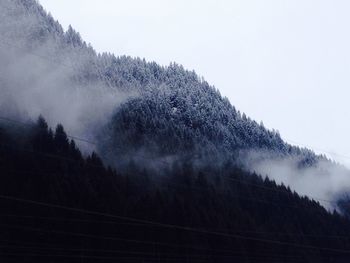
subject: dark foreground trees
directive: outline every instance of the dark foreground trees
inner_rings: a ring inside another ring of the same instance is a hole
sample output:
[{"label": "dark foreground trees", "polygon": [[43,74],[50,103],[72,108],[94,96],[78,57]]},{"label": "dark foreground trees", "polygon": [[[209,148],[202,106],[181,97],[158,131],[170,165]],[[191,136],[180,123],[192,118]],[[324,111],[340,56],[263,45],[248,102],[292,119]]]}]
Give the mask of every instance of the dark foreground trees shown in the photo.
[{"label": "dark foreground trees", "polygon": [[214,168],[209,164],[199,169],[189,161],[179,160],[161,176],[139,169],[132,162],[122,174],[105,166],[96,153],[84,157],[75,144],[67,135],[61,125],[52,132],[41,117],[37,123],[29,128],[0,127],[0,262],[7,262],[347,262],[350,258],[349,221],[336,213],[329,213],[316,202],[300,196],[285,187],[253,174],[249,174],[228,163],[221,169]]}]

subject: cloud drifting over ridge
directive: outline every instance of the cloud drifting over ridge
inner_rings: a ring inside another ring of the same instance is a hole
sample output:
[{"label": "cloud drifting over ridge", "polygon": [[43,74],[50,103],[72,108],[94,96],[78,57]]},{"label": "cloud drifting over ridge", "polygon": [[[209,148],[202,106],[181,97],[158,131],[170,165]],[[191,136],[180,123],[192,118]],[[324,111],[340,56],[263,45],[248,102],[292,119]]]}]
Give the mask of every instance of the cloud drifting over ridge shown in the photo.
[{"label": "cloud drifting over ridge", "polygon": [[[44,116],[52,127],[61,122],[69,132],[77,136],[86,137],[90,139],[94,136],[95,128],[109,120],[115,108],[133,94],[121,91],[98,78],[98,72],[88,79],[83,75],[94,73],[95,53],[88,48],[75,47],[62,43],[62,39],[55,39],[56,35],[52,33],[42,32],[46,25],[40,15],[30,14],[22,6],[16,5],[16,1],[3,0],[0,6],[0,32],[2,36],[0,40],[0,111],[2,116],[19,119],[36,119],[40,114]],[[60,37],[64,37],[63,31]]]},{"label": "cloud drifting over ridge", "polygon": [[301,195],[307,196],[320,202],[325,208],[332,209],[336,208],[336,200],[346,197],[346,193],[350,191],[350,172],[344,167],[336,163],[326,160],[319,160],[313,165],[305,167],[301,165],[301,160],[297,157],[278,157],[264,158],[266,153],[256,151],[252,151],[249,153],[250,159],[247,163],[246,168],[251,171],[274,180],[279,184],[282,183]]}]

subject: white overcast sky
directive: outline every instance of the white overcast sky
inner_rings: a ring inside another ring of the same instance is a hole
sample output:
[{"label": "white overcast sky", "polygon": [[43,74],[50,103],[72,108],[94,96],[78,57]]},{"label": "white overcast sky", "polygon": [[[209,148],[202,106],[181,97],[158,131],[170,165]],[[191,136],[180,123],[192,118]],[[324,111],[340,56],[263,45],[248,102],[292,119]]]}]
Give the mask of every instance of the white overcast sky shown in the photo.
[{"label": "white overcast sky", "polygon": [[137,56],[166,65],[173,61],[184,65],[186,69],[194,70],[222,92],[236,107],[257,121],[262,120],[267,127],[279,130],[283,138],[291,143],[308,146],[318,152],[326,152],[335,159],[350,166],[350,106],[350,36],[349,32],[350,18],[350,1],[344,0],[263,0],[141,0],[38,0],[65,28],[70,24],[99,52],[111,52],[117,55]]}]

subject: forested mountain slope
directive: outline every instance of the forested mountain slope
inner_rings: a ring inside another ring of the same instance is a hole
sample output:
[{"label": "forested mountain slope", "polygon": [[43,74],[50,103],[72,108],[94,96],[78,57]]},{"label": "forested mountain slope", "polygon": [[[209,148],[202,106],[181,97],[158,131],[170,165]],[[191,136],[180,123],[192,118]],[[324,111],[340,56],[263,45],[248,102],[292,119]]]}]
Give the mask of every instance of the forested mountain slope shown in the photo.
[{"label": "forested mountain slope", "polygon": [[[91,46],[87,45],[71,27],[65,33],[60,24],[47,14],[35,0],[3,0],[0,5],[2,15],[0,28],[2,35],[1,45],[5,45],[2,56],[8,59],[9,65],[14,58],[6,56],[10,49],[5,43],[10,43],[16,51],[18,57],[24,53],[36,56],[42,56],[40,63],[46,62],[51,70],[66,70],[61,75],[66,76],[59,90],[70,92],[72,97],[76,95],[76,90],[83,90],[102,89],[104,93],[119,94],[120,91],[135,95],[121,104],[112,105],[108,110],[115,113],[114,119],[105,122],[110,123],[117,134],[109,134],[119,144],[118,138],[130,137],[137,133],[138,141],[122,141],[124,148],[146,147],[149,151],[152,144],[156,144],[158,150],[163,153],[180,153],[189,149],[202,148],[210,153],[216,152],[222,156],[231,155],[236,149],[259,148],[273,151],[283,155],[289,154],[300,155],[300,158],[311,164],[319,157],[306,150],[301,150],[284,143],[277,132],[268,130],[235,109],[226,98],[222,97],[217,90],[202,79],[194,72],[186,70],[181,66],[174,63],[165,67],[136,58],[126,57],[116,57],[110,54],[97,54]],[[3,86],[19,85],[15,81],[4,77]],[[157,137],[161,137],[161,145],[158,145]],[[39,114],[45,114],[44,105]],[[84,92],[79,99],[86,99]],[[85,110],[79,108],[71,110]],[[72,85],[70,89],[65,86]],[[18,105],[19,111],[23,109]],[[94,98],[98,101],[98,96]],[[81,117],[76,121],[81,121]]]},{"label": "forested mountain slope", "polygon": [[[279,174],[272,175],[264,168],[266,160],[288,162],[294,173],[302,169],[313,169],[312,173],[331,177],[340,171],[346,179],[348,173],[347,169],[340,169],[323,156],[315,155],[312,151],[289,145],[282,140],[278,132],[266,128],[239,111],[212,86],[194,72],[186,70],[180,65],[173,63],[168,66],[161,66],[154,62],[147,62],[143,59],[96,53],[93,48],[82,40],[79,34],[70,27],[66,32],[35,0],[3,0],[0,4],[0,67],[0,88],[2,95],[0,99],[0,116],[18,120],[34,119],[41,113],[52,126],[61,121],[70,133],[87,139],[94,142],[94,148],[106,163],[123,170],[132,161],[141,169],[150,169],[159,174],[173,165],[175,161],[190,160],[195,168],[208,163],[218,168],[222,167],[228,162],[240,166],[249,171],[255,171],[277,178]],[[323,198],[336,200],[350,189],[349,183],[344,183],[327,194],[320,194]]]},{"label": "forested mountain slope", "polygon": [[178,163],[161,180],[146,172],[130,166],[128,175],[103,166],[101,159],[95,154],[83,157],[73,141],[69,139],[60,124],[53,133],[41,117],[37,123],[20,128],[12,125],[0,126],[0,201],[2,209],[0,215],[0,262],[187,262],[348,262],[350,247],[348,236],[350,232],[349,221],[335,212],[331,214],[316,202],[300,196],[284,186],[279,186],[274,182],[246,172],[234,166],[219,170],[210,167],[194,170],[190,163]]},{"label": "forested mountain slope", "polygon": [[[350,257],[350,226],[347,218],[320,205],[317,201],[327,202],[327,208],[335,207],[339,196],[350,189],[345,183],[342,188],[325,189],[332,192],[331,200],[311,199],[296,193],[288,187],[254,173],[256,163],[267,161],[286,161],[294,167],[292,175],[301,180],[312,170],[312,189],[317,188],[321,181],[335,171],[347,177],[348,171],[309,150],[291,146],[283,141],[278,132],[269,130],[241,113],[212,86],[194,72],[174,63],[164,66],[137,58],[96,53],[71,27],[66,31],[34,0],[0,0],[0,7],[0,217],[0,262],[245,262],[348,262]],[[48,127],[62,122],[71,136],[67,135],[61,124],[53,131]],[[40,114],[46,117],[48,124],[41,116],[37,122],[33,122]],[[78,140],[83,153],[78,148],[72,137]],[[341,207],[346,208],[349,203],[341,201]]]}]

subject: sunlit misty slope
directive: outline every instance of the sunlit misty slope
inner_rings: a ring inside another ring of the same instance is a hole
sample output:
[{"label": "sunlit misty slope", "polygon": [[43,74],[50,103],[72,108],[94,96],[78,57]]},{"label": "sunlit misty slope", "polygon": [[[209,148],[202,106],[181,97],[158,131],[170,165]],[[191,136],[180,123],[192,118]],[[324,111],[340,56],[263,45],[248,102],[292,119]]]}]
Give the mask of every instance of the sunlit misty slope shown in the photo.
[{"label": "sunlit misty slope", "polygon": [[34,0],[2,0],[0,4],[0,68],[0,88],[1,92],[0,109],[3,116],[18,120],[33,119],[42,114],[52,126],[61,121],[70,133],[96,142],[95,148],[105,161],[114,166],[122,169],[132,161],[141,168],[154,170],[159,174],[176,162],[190,161],[197,169],[209,164],[215,167],[222,167],[229,162],[284,182],[303,194],[309,194],[328,199],[337,199],[350,189],[349,171],[323,157],[315,155],[312,151],[292,146],[283,141],[278,132],[269,130],[238,111],[212,86],[193,72],[186,70],[181,66],[174,63],[166,67],[137,58],[123,56],[117,57],[111,54],[97,54],[71,27],[65,32],[60,25]]}]

